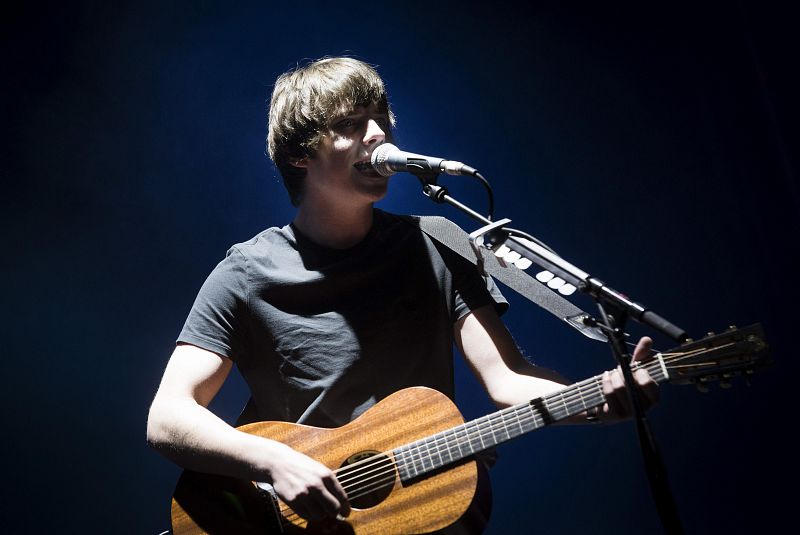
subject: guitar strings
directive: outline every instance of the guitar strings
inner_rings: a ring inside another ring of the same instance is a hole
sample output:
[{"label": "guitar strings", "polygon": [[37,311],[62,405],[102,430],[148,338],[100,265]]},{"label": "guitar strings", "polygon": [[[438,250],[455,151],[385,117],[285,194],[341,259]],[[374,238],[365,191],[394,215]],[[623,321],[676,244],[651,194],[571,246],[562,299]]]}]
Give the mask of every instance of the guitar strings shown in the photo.
[{"label": "guitar strings", "polygon": [[[350,468],[362,463],[358,470],[346,471],[343,475],[352,477],[341,477],[339,481],[349,498],[353,500],[383,488],[394,485],[396,478],[396,463],[391,461],[386,452],[345,467]],[[442,442],[447,443],[450,438],[444,433],[434,435],[433,441],[424,439],[409,444],[408,451],[400,451],[396,459],[402,462],[417,464],[424,459],[426,454],[422,451],[423,445],[427,451],[427,458],[433,459],[435,453],[439,454],[441,463]],[[459,441],[470,441],[500,427],[493,421],[498,419],[497,412],[492,417],[474,421],[472,427],[464,424],[453,429],[451,434]],[[531,422],[538,423],[545,420],[534,407],[517,406],[508,408],[498,412],[511,412],[525,408],[525,414],[521,416],[517,414],[515,420],[522,426]],[[599,384],[600,378],[591,378],[578,385],[576,391],[565,397],[565,401],[573,403],[580,390],[591,390]],[[297,513],[286,514],[292,509],[286,505],[280,511],[287,519],[292,520],[300,518]],[[556,419],[563,414],[569,414],[569,410],[559,409],[556,413]],[[458,437],[459,431],[463,431],[463,436]],[[374,461],[374,457],[380,457],[379,461]],[[334,472],[344,472],[343,468]]]},{"label": "guitar strings", "polygon": [[[358,475],[358,470],[354,469],[360,465],[363,465],[363,468],[368,469],[372,466],[372,461],[376,460],[375,458],[380,456],[377,455],[352,464],[337,471],[338,472],[342,472],[347,471],[347,474],[342,475]],[[573,397],[577,394],[585,394],[580,389],[590,385],[590,383],[596,378],[591,378],[584,381],[585,384],[578,383],[572,387],[579,386],[578,391],[569,395]],[[452,430],[452,435],[457,435],[459,431],[459,428],[463,427],[466,431],[466,436],[461,438],[468,438],[470,433],[475,433],[468,429],[467,424],[462,424],[462,426],[458,426]],[[515,407],[510,407],[498,413],[501,419],[505,420],[505,416],[503,412],[511,413],[514,412]],[[480,422],[480,419],[476,421],[479,426],[489,421],[487,416],[485,422]],[[446,439],[449,437],[443,436],[438,438],[434,439],[434,442],[437,442],[441,439]],[[410,450],[417,443],[412,443],[408,445]],[[385,452],[379,455],[385,456],[389,454],[389,452]],[[423,443],[427,439],[423,439],[417,442]],[[348,480],[340,478],[340,482]],[[441,434],[444,435],[448,432],[446,431]],[[484,430],[478,429],[479,432]],[[569,400],[572,398],[567,398],[565,399]]]},{"label": "guitar strings", "polygon": [[[441,455],[444,450],[441,446],[443,442],[451,461],[456,459],[452,459],[451,443],[453,438],[460,442],[468,441],[473,442],[477,435],[485,448],[482,439],[489,430],[493,435],[498,428],[507,429],[506,414],[513,414],[519,424],[529,424],[532,419],[538,425],[538,419],[545,419],[537,413],[524,415],[520,420],[519,409],[525,409],[527,413],[529,408],[523,405],[509,408],[473,422],[473,426],[463,425],[408,445],[407,451],[401,451],[399,460],[418,464],[421,459],[424,463],[426,455],[430,460],[436,453],[440,458],[440,462],[445,462]],[[545,399],[548,405],[554,401],[564,407],[554,411],[549,411],[553,418],[557,420],[590,406],[585,404],[586,393],[594,391],[600,398],[598,402],[604,399],[601,389],[597,388],[603,379],[600,375],[573,385],[569,394],[564,396],[563,391],[552,394]],[[694,352],[676,353],[661,355],[671,362],[677,358],[687,358],[704,350],[697,350]],[[637,365],[636,368],[651,368],[647,370],[654,373],[662,370],[656,361]],[[356,476],[349,480],[345,478],[339,479],[342,484],[348,483],[362,475],[354,470],[346,475]],[[576,406],[575,397],[580,397],[581,406]],[[600,404],[590,400],[591,406]],[[428,450],[427,455],[422,450],[421,446]],[[375,468],[366,473],[373,475]],[[513,438],[507,430],[508,439]],[[520,428],[521,434],[526,430]],[[464,457],[463,453],[459,451],[460,456]],[[555,400],[558,396],[562,400]],[[395,466],[391,464],[393,472]],[[365,467],[372,468],[371,464]],[[461,431],[463,436],[458,436]]]},{"label": "guitar strings", "polygon": [[[361,464],[365,469],[369,469],[372,465],[371,461],[375,461],[375,456],[356,463],[354,463],[339,470],[343,471],[347,470],[347,474],[342,474],[357,476],[359,471],[354,469]],[[580,382],[573,386],[573,390],[578,390],[571,393],[569,397],[565,398],[561,395],[562,399],[569,401],[576,395],[580,394],[583,398],[585,392],[581,390],[587,386],[591,386],[592,381],[599,378],[600,376],[596,378],[592,378],[585,380],[582,386]],[[468,428],[467,424],[463,424],[453,429],[451,434],[457,436],[461,427],[462,428],[467,431],[463,438],[469,438],[470,433],[474,435],[474,431]],[[496,420],[498,415],[505,423],[505,414],[515,412],[515,407],[511,407],[499,412],[492,418]],[[490,420],[488,415],[483,422],[481,418],[472,423],[477,423],[478,430],[476,431],[481,432],[485,430],[480,428],[480,426],[490,421]],[[408,449],[412,449],[413,447],[423,445],[426,441],[430,443],[430,439],[423,439],[420,441],[416,441],[419,443],[412,443],[408,445]],[[446,435],[448,431],[444,431],[440,437],[434,439],[434,445],[438,446],[437,442],[443,439],[448,440],[450,439]],[[388,451],[380,455],[384,456],[388,455]],[[340,478],[340,482],[348,480]],[[430,447],[426,444],[425,444],[428,448]]]},{"label": "guitar strings", "polygon": [[[348,493],[348,497],[353,500],[382,488],[394,485],[396,480],[395,473],[395,462],[394,464],[385,452],[378,462],[371,462],[372,458],[350,465],[345,468],[349,468],[358,464],[363,464],[361,476],[365,475],[363,469],[372,468],[367,474],[373,474],[371,478],[365,479],[356,477],[355,480],[347,480],[343,477],[341,482],[346,480],[349,484],[343,487],[352,489]],[[562,399],[561,404],[565,408],[550,412],[555,416],[557,420],[570,415],[570,407],[578,412],[587,405],[581,400],[581,407],[576,407],[575,400],[576,396],[581,395],[587,391],[592,391],[602,384],[602,378],[598,376],[586,380],[573,386],[572,390],[568,396],[559,395]],[[486,432],[485,426],[481,428],[482,425],[488,423],[489,429],[493,434],[495,428],[492,420],[497,420],[498,414],[503,421],[501,424],[504,428],[506,425],[503,411],[499,411],[484,421],[479,423],[471,429],[467,428],[465,423],[463,427],[466,432],[464,438],[469,438],[469,440],[473,440],[472,436]],[[544,422],[544,417],[540,415],[538,409],[529,405],[526,408],[524,405],[510,408],[508,409],[518,409],[525,408],[529,409],[521,421],[517,413],[516,415],[518,423],[528,423],[532,420],[538,425],[540,419]],[[414,449],[418,450],[418,454],[413,453],[409,456],[415,464],[423,455],[419,446],[424,444],[428,451],[428,457],[432,459],[430,441],[421,440]],[[433,446],[440,457],[440,461],[442,461],[439,442],[443,439],[446,443],[449,439],[445,436],[446,432],[444,432],[433,440]],[[649,371],[658,371],[658,363],[650,363],[635,367],[649,367],[654,368]],[[399,454],[400,460],[407,462],[408,451],[401,451]],[[287,518],[294,519],[300,518],[297,514],[292,511],[292,514],[287,516]],[[381,478],[371,482],[366,486],[363,485],[370,479],[375,479],[376,476]],[[682,357],[686,358],[693,355],[688,353]],[[458,432],[456,427],[453,433],[456,437]],[[291,508],[285,507],[281,512],[285,512]],[[381,468],[389,468],[380,473]],[[661,355],[668,358],[670,355]],[[556,397],[551,394],[550,398]],[[448,445],[448,452],[451,450]],[[352,492],[356,490],[361,492]],[[379,470],[378,474],[374,473]],[[348,471],[347,475],[351,475]]]},{"label": "guitar strings", "polygon": [[[395,463],[384,453],[377,462],[360,462],[364,465],[358,470],[348,470],[342,475],[355,477],[343,477],[339,480],[350,499],[355,499],[395,483]],[[433,441],[423,439],[415,446],[411,444],[408,451],[399,452],[399,460],[408,463],[417,463],[423,459],[424,454],[420,446],[426,446],[428,458],[433,458],[433,453],[438,453],[441,461],[442,442],[447,443],[450,438],[443,434],[435,437]],[[488,431],[493,431],[499,427],[492,420],[498,420],[497,415],[480,422],[470,428],[465,424],[454,429],[452,435],[458,440],[463,441],[467,440],[472,441],[476,436],[480,437]],[[521,418],[516,414],[516,421],[520,424],[527,424],[532,420],[537,422],[544,419],[536,414],[531,414],[531,407],[513,407],[508,409],[517,409],[526,408],[527,414]],[[598,378],[593,378],[588,380],[576,390],[586,390],[587,386],[596,386]],[[566,402],[573,401],[579,392],[573,392],[570,396],[564,398]],[[337,471],[343,472],[347,469],[357,465],[355,463]],[[459,430],[464,431],[463,436],[458,437]],[[364,461],[374,460],[371,458]],[[283,511],[290,509],[286,507]]]},{"label": "guitar strings", "polygon": [[[410,459],[405,458],[401,460],[416,462],[426,456],[421,450],[422,445],[428,450],[427,457],[433,457],[432,452],[438,454],[442,462],[441,454],[444,450],[441,441],[447,448],[448,456],[452,457],[451,449],[448,445],[454,438],[458,441],[473,441],[476,436],[480,439],[489,431],[493,433],[499,428],[507,428],[506,414],[513,414],[515,418],[518,423],[529,423],[530,417],[521,421],[518,414],[514,414],[522,409],[529,410],[524,405],[507,408],[496,413],[474,421],[469,425],[465,424],[408,445],[407,450],[399,453],[406,457],[411,452]],[[365,481],[374,478],[375,471],[388,464],[393,465],[387,457],[388,453],[363,460],[361,470],[354,470],[356,463],[339,470],[343,476],[354,476],[349,479],[341,476],[339,480],[343,486],[360,477]],[[572,391],[566,396],[560,393],[556,393],[562,400],[556,403],[565,406],[566,414],[577,408],[566,404],[574,404],[575,397],[580,397],[582,407],[577,407],[578,410],[588,408],[583,399],[587,391],[597,390],[598,395],[601,391],[595,388],[602,379],[598,376],[586,380],[573,386]],[[555,415],[556,419],[563,418],[563,410]],[[382,457],[372,464],[375,457]],[[373,475],[365,479],[361,476]],[[498,419],[502,421],[495,426]],[[458,436],[461,431],[462,436]],[[548,397],[557,397],[553,395]]]},{"label": "guitar strings", "polygon": [[[523,406],[511,407],[472,422],[472,427],[465,424],[408,445],[406,449],[418,451],[411,454],[411,459],[415,462],[423,458],[424,454],[419,447],[424,446],[428,451],[428,458],[433,457],[431,450],[441,457],[442,448],[440,442],[447,444],[454,438],[458,440],[474,440],[476,435],[479,439],[489,431],[493,433],[499,428],[507,428],[506,415],[528,407]],[[576,395],[581,398],[583,407],[578,407],[578,411],[589,406],[582,402],[587,391],[596,390],[597,383],[601,382],[601,377],[597,376],[575,384],[568,395],[564,396],[562,392],[553,393],[549,398],[561,397],[561,401],[555,400],[561,405],[565,405],[566,414],[577,407],[567,407],[566,404],[574,404]],[[360,462],[362,470],[353,470],[360,463],[355,463],[339,470],[345,476],[352,476],[356,478],[375,473],[375,466],[386,465],[388,451],[379,456],[371,457]],[[344,485],[355,478],[340,477],[339,481]],[[554,414],[557,419],[563,418],[564,411]],[[499,425],[494,425],[498,419],[502,420]],[[460,431],[464,433],[462,437],[457,437]],[[515,414],[516,419],[521,422],[518,414]],[[447,454],[451,455],[449,445]],[[399,452],[405,455],[408,451]],[[381,457],[376,462],[375,457]]]},{"label": "guitar strings", "polygon": [[[398,452],[406,458],[402,459],[408,461],[409,455],[414,462],[425,455],[422,451],[423,447],[428,450],[428,457],[432,457],[431,450],[437,453],[443,450],[441,442],[448,443],[454,438],[459,441],[472,440],[486,434],[486,431],[493,431],[507,426],[506,420],[512,420],[527,424],[527,420],[520,420],[518,412],[522,410],[529,412],[529,403],[521,405],[507,408],[468,423],[463,424],[409,444],[405,446],[406,450]],[[573,384],[573,392],[566,396],[560,396],[568,403],[573,402],[575,397],[585,397],[585,393],[594,389],[601,377],[587,379],[582,383]],[[349,470],[345,476],[359,475],[357,470]],[[340,478],[340,482],[348,482],[352,479]],[[362,468],[370,468],[370,465],[366,465]],[[356,465],[352,464],[346,468],[350,468]],[[368,462],[374,458],[364,460]],[[500,425],[495,423],[500,420]]]},{"label": "guitar strings", "polygon": [[[405,450],[398,452],[394,459],[408,464],[412,462],[415,466],[421,461],[424,469],[426,458],[433,460],[433,453],[438,454],[440,462],[445,463],[442,454],[445,445],[451,463],[453,459],[449,444],[453,438],[463,444],[467,440],[471,444],[477,435],[483,447],[483,437],[488,435],[487,431],[494,435],[497,429],[506,429],[508,439],[513,438],[509,432],[505,416],[512,413],[520,427],[521,434],[525,432],[522,426],[532,423],[537,426],[546,421],[539,408],[527,403],[507,408],[487,416],[408,444]],[[349,498],[353,500],[394,484],[396,480],[396,463],[391,459],[392,452],[384,452],[334,471],[335,474],[341,473],[343,477],[339,481]],[[585,402],[586,393],[602,395],[602,376],[595,376],[575,384],[571,387],[568,395],[564,396],[562,391],[543,397],[546,406],[557,397],[562,398],[556,402],[560,408],[553,410],[547,407],[551,419],[557,421],[588,408]],[[693,351],[662,354],[662,357],[670,362],[691,357],[706,350],[698,349]],[[635,369],[644,368],[653,373],[661,370],[658,361],[636,364]],[[289,506],[281,507],[282,513],[292,510]],[[300,517],[293,512],[287,518]],[[461,430],[465,434],[461,437],[457,436]],[[422,450],[423,446],[428,450],[426,455]],[[520,410],[525,411],[520,418]]]}]

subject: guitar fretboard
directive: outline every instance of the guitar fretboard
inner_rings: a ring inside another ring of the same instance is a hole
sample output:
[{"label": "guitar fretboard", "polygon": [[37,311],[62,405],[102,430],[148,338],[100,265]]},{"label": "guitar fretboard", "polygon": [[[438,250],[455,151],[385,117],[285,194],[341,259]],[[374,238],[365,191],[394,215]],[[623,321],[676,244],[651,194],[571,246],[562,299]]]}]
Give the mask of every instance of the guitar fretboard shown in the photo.
[{"label": "guitar fretboard", "polygon": [[[393,450],[396,466],[402,481],[408,481],[537,429],[575,415],[604,403],[605,398],[602,392],[602,376],[598,375],[543,397],[518,405],[506,408],[477,419],[405,445]],[[657,359],[641,366],[659,383],[667,379],[666,370]]]}]

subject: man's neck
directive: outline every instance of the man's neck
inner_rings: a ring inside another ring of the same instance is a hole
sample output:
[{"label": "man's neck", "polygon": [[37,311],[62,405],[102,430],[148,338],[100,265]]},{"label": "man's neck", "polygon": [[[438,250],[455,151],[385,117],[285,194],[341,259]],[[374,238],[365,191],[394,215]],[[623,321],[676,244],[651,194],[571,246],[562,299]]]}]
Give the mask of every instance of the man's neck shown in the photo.
[{"label": "man's neck", "polygon": [[293,223],[302,234],[319,245],[335,249],[344,249],[352,247],[362,241],[371,229],[373,221],[373,210],[372,203],[358,206],[336,207],[329,204],[317,204],[304,199],[299,208]]}]

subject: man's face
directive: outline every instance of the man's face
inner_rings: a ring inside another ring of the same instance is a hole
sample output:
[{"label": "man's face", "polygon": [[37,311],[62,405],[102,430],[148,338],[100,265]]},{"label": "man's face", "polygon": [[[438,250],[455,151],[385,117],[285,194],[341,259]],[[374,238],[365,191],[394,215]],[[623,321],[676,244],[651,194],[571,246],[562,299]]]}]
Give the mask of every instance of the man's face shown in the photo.
[{"label": "man's face", "polygon": [[313,158],[309,158],[305,161],[307,172],[304,195],[323,195],[325,199],[335,202],[374,202],[381,199],[386,194],[388,179],[377,173],[370,164],[370,157],[375,148],[385,142],[390,125],[387,111],[380,109],[375,102],[367,106],[358,106],[332,120],[328,125],[328,132],[323,138]]}]

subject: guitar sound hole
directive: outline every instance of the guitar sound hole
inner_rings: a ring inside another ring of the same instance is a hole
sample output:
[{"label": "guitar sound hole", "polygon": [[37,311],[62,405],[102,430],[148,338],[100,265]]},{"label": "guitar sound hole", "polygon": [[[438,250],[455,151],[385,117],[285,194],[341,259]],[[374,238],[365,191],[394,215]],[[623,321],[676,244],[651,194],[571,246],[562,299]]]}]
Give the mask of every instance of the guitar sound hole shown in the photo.
[{"label": "guitar sound hole", "polygon": [[368,450],[352,455],[342,465],[337,476],[340,483],[346,491],[352,508],[363,509],[376,506],[388,497],[394,486],[397,474],[393,460],[377,451]]}]

